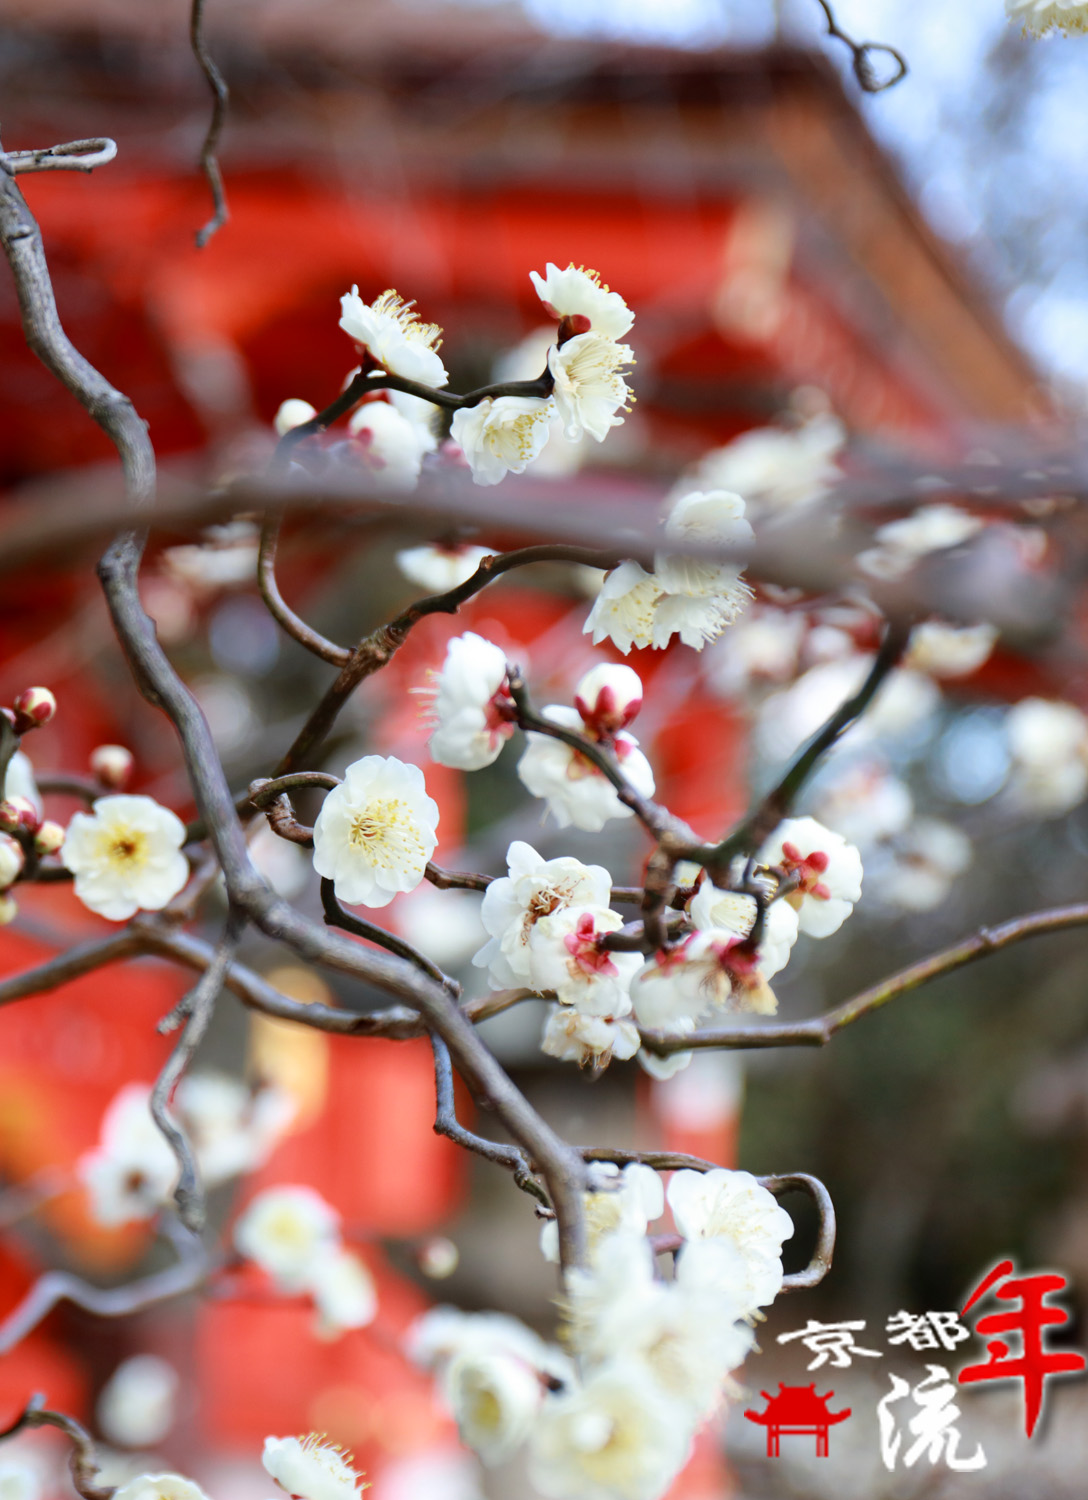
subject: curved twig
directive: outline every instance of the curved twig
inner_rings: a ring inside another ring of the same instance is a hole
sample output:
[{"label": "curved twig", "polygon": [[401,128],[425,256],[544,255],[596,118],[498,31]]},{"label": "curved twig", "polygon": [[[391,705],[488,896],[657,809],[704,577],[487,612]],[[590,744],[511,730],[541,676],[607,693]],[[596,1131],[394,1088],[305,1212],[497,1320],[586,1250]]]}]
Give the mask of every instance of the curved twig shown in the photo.
[{"label": "curved twig", "polygon": [[198,249],[203,249],[212,237],[230,218],[216,149],[224,125],[230,90],[207,49],[203,34],[203,14],[205,0],[192,0],[190,15],[190,43],[192,52],[206,79],[213,96],[212,116],[202,145],[199,161],[211,191],[214,211],[212,216],[196,234],[195,241]]},{"label": "curved twig", "polygon": [[213,1264],[198,1238],[166,1218],[160,1227],[178,1250],[179,1261],[166,1269],[117,1287],[99,1288],[65,1271],[49,1271],[43,1274],[14,1309],[0,1324],[0,1355],[8,1353],[62,1301],[68,1301],[97,1316],[109,1318],[126,1316],[194,1291],[207,1279]]},{"label": "curved twig", "polygon": [[536,1198],[546,1207],[550,1207],[547,1196],[531,1174],[528,1158],[522,1148],[516,1145],[491,1141],[477,1135],[461,1125],[457,1118],[451,1061],[448,1048],[442,1038],[433,1031],[429,1033],[434,1059],[436,1094],[436,1116],[433,1130],[484,1159],[512,1170],[515,1183]]},{"label": "curved twig", "polygon": [[84,1500],[111,1500],[117,1487],[100,1485],[95,1482],[100,1471],[96,1447],[88,1432],[74,1419],[64,1414],[44,1408],[45,1395],[35,1394],[18,1418],[6,1429],[0,1433],[0,1441],[24,1431],[42,1427],[54,1427],[63,1432],[73,1444],[69,1459],[69,1467],[74,1486]]},{"label": "curved twig", "polygon": [[81,975],[144,951],[145,945],[139,933],[130,928],[124,928],[108,937],[81,944],[39,965],[0,981],[0,1006],[54,989]]},{"label": "curved twig", "polygon": [[199,1234],[205,1225],[205,1197],[193,1148],[184,1129],[167,1110],[170,1099],[210,1024],[215,1005],[239,942],[245,920],[232,910],[228,917],[227,928],[208,967],[197,982],[159,1026],[160,1031],[172,1029],[184,1018],[184,1030],[153,1087],[149,1102],[151,1114],[178,1161],[179,1176],[173,1195],[180,1221],[189,1230]]},{"label": "curved twig", "polygon": [[[892,87],[903,79],[908,71],[907,62],[898,50],[889,45],[869,41],[858,43],[841,30],[828,0],[817,0],[825,16],[827,24],[826,34],[844,44],[851,52],[854,75],[860,87],[867,93],[877,93]],[[896,69],[886,80],[880,80],[873,67],[872,56],[878,53],[890,57]]]},{"label": "curved twig", "polygon": [[350,661],[353,652],[329,640],[310,626],[288,606],[279,589],[275,574],[275,562],[282,517],[271,512],[265,519],[261,531],[257,570],[258,587],[265,605],[284,631],[311,653],[334,665],[342,667]]},{"label": "curved twig", "polygon": [[114,160],[118,149],[115,141],[109,138],[88,138],[41,149],[9,152],[7,158],[13,172],[18,175],[57,170],[72,170],[89,172]]},{"label": "curved twig", "polygon": [[461,986],[424,955],[399,936],[344,909],[337,898],[332,879],[322,878],[320,887],[322,905],[326,924],[340,928],[377,945],[413,964],[446,990],[455,999],[460,996]]}]

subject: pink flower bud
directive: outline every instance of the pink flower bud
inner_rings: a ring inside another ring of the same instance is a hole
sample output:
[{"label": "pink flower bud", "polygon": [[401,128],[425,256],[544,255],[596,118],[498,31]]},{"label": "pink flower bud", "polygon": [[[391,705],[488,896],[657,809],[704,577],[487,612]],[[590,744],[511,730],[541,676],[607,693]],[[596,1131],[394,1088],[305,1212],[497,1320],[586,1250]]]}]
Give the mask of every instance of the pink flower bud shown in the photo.
[{"label": "pink flower bud", "polygon": [[55,853],[62,847],[65,837],[65,831],[64,826],[50,819],[42,823],[35,834],[34,843],[36,851],[43,855]]},{"label": "pink flower bud", "polygon": [[118,745],[107,744],[95,747],[90,757],[90,770],[99,782],[110,789],[121,789],[128,783],[134,764],[134,758],[128,749]]},{"label": "pink flower bud", "polygon": [[27,831],[33,833],[39,828],[40,817],[34,805],[25,796],[13,795],[0,802],[0,828],[8,832]]},{"label": "pink flower bud", "polygon": [[585,674],[575,689],[574,703],[590,734],[599,739],[611,736],[627,726],[636,716],[641,706],[643,691],[641,680],[633,669],[621,664],[602,663]]},{"label": "pink flower bud", "polygon": [[25,857],[22,848],[15,839],[6,834],[0,834],[0,891],[6,891],[15,881],[24,867]]},{"label": "pink flower bud", "polygon": [[32,687],[19,694],[14,701],[15,725],[17,732],[21,734],[47,723],[54,717],[57,705],[53,693],[45,687]]}]

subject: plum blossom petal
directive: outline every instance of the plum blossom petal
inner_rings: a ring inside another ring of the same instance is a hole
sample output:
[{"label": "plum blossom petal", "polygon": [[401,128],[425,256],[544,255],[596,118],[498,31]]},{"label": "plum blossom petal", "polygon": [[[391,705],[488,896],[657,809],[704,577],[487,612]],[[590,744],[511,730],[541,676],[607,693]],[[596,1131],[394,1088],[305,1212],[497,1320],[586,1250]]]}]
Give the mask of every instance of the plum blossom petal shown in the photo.
[{"label": "plum blossom petal", "polygon": [[760,865],[782,868],[795,883],[795,889],[784,898],[797,909],[800,930],[814,937],[828,936],[838,930],[860,898],[863,872],[860,854],[856,848],[812,818],[785,819],[757,856]]},{"label": "plum blossom petal", "polygon": [[472,960],[477,967],[488,967],[493,988],[519,987],[532,984],[533,966],[530,944],[534,923],[558,910],[574,906],[608,907],[612,878],[603,866],[586,865],[571,856],[546,861],[524,841],[513,841],[507,853],[508,875],[492,882],[485,893],[480,915],[490,939]]},{"label": "plum blossom petal", "polygon": [[441,343],[441,330],[435,325],[422,323],[414,310],[414,303],[406,302],[392,289],[385,291],[370,304],[362,302],[357,286],[353,286],[351,292],[342,296],[340,326],[357,343],[365,347],[376,361],[392,374],[435,387],[444,387],[448,381],[448,376],[437,351]]},{"label": "plum blossom petal", "polygon": [[538,295],[548,311],[557,319],[585,317],[594,332],[610,340],[617,340],[623,337],[633,325],[634,317],[621,295],[603,285],[598,272],[569,264],[564,270],[549,261],[543,278],[535,270],[529,273]]},{"label": "plum blossom petal", "polygon": [[448,642],[446,658],[437,679],[434,708],[438,723],[429,740],[430,754],[437,763],[465,770],[478,770],[494,762],[514,728],[513,704],[506,689],[507,667],[505,653],[496,645],[469,631]]},{"label": "plum blossom petal", "polygon": [[476,572],[481,561],[493,553],[490,549],[468,544],[452,543],[448,545],[430,544],[402,550],[395,555],[398,568],[407,579],[430,593],[444,593],[462,584]]},{"label": "plum blossom petal", "polygon": [[453,1359],[445,1371],[442,1383],[444,1394],[457,1423],[461,1440],[476,1452],[485,1465],[495,1465],[510,1457],[528,1436],[542,1401],[543,1389],[536,1371],[524,1362],[508,1354],[467,1350]]},{"label": "plum blossom petal", "polygon": [[553,395],[556,409],[564,424],[564,433],[569,441],[578,441],[587,435],[602,443],[610,429],[623,423],[624,417],[618,413],[626,409],[633,396],[623,377],[623,370],[633,362],[633,353],[628,346],[616,343],[593,332],[585,332],[569,339],[549,351],[548,366],[554,381]]},{"label": "plum blossom petal", "polygon": [[319,1257],[338,1244],[340,1219],[335,1209],[313,1189],[304,1185],[287,1185],[268,1188],[257,1194],[240,1216],[234,1227],[234,1244],[240,1253],[261,1267],[284,1291],[295,1292],[307,1289]]},{"label": "plum blossom petal", "polygon": [[[560,827],[574,826],[590,832],[598,832],[609,819],[633,817],[633,811],[621,802],[615,789],[599,770],[577,750],[561,741],[537,732],[529,732],[526,737],[527,744],[517,767],[519,778],[530,794],[543,798]],[[655,789],[653,773],[635,738],[622,730],[612,738],[612,747],[624,775],[640,795],[652,796]],[[584,724],[577,710],[561,705],[548,705],[542,711],[543,717],[564,728],[584,732]]]},{"label": "plum blossom petal", "polygon": [[497,484],[508,473],[520,474],[537,458],[547,442],[550,422],[555,410],[553,401],[529,397],[500,396],[496,398],[485,398],[473,406],[455,411],[451,426],[451,436],[463,452],[476,484],[486,486]]},{"label": "plum blossom petal", "polygon": [[318,1434],[311,1433],[304,1437],[266,1438],[262,1454],[262,1465],[279,1486],[296,1500],[354,1500],[360,1488],[367,1487],[352,1465],[351,1456],[333,1445],[323,1441]]}]

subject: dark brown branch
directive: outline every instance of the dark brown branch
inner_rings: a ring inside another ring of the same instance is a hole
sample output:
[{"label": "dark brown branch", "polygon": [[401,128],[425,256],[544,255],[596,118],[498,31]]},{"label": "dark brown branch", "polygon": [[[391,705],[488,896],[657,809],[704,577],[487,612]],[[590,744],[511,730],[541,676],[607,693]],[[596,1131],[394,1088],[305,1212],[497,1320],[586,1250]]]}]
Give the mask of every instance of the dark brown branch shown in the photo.
[{"label": "dark brown branch", "polygon": [[[852,67],[859,86],[867,93],[881,92],[900,82],[908,72],[907,62],[899,51],[890,45],[871,42],[858,43],[841,30],[828,0],[817,0],[826,18],[828,36],[841,42],[849,49],[852,55]],[[873,67],[873,54],[882,54],[891,59],[895,69],[887,79],[881,80]]]},{"label": "dark brown branch", "polygon": [[171,1029],[184,1018],[184,1030],[153,1087],[150,1099],[151,1114],[178,1161],[179,1176],[173,1196],[181,1224],[198,1235],[205,1226],[205,1197],[193,1148],[182,1126],[170,1115],[168,1107],[172,1095],[209,1027],[217,1000],[238,945],[244,922],[231,912],[225,934],[216,949],[211,962],[197,982],[159,1026],[160,1031]]},{"label": "dark brown branch", "polygon": [[314,655],[336,666],[344,666],[352,657],[351,651],[332,642],[310,626],[288,606],[281,594],[275,574],[275,563],[281,520],[279,516],[269,514],[262,525],[257,571],[258,586],[266,607],[286,633]]},{"label": "dark brown branch", "polygon": [[111,794],[110,790],[92,778],[65,774],[45,774],[36,777],[36,783],[39,791],[43,796],[52,795],[66,795],[80,798],[89,805],[93,805],[94,801]]},{"label": "dark brown branch", "polygon": [[446,990],[455,999],[460,996],[460,985],[410,944],[396,934],[345,910],[337,898],[332,880],[322,877],[320,889],[323,912],[326,924],[340,928],[392,952],[418,968]]},{"label": "dark brown branch", "polygon": [[425,877],[429,883],[440,889],[465,889],[481,892],[486,890],[496,877],[480,873],[451,871],[429,862],[426,868]]},{"label": "dark brown branch", "polygon": [[97,1287],[67,1272],[49,1271],[43,1274],[14,1309],[0,1324],[0,1354],[6,1354],[43,1321],[59,1302],[68,1301],[97,1316],[111,1318],[129,1315],[194,1291],[203,1284],[213,1266],[198,1238],[166,1220],[162,1226],[178,1253],[178,1262],[166,1269],[117,1287],[107,1288]]},{"label": "dark brown branch", "polygon": [[99,1465],[96,1447],[88,1432],[74,1419],[64,1414],[46,1409],[44,1405],[45,1396],[40,1394],[32,1397],[24,1410],[14,1423],[0,1434],[1,1441],[22,1431],[45,1427],[60,1429],[69,1439],[73,1446],[69,1458],[69,1467],[75,1489],[86,1500],[110,1500],[116,1492],[116,1487],[98,1485]]},{"label": "dark brown branch", "polygon": [[190,15],[190,43],[193,54],[207,81],[213,97],[212,116],[202,145],[199,161],[208,183],[213,201],[213,215],[195,235],[197,249],[203,249],[213,236],[229,219],[229,211],[216,151],[225,120],[230,91],[207,48],[203,33],[203,16],[205,0],[192,0]]},{"label": "dark brown branch", "polygon": [[515,1183],[548,1207],[546,1195],[532,1176],[525,1152],[516,1145],[491,1141],[468,1130],[457,1119],[451,1060],[447,1046],[440,1036],[431,1031],[430,1038],[434,1059],[436,1091],[436,1114],[434,1131],[488,1161],[512,1169]]},{"label": "dark brown branch", "polygon": [[141,952],[144,946],[140,935],[130,928],[124,928],[108,937],[81,944],[39,965],[0,981],[0,1006],[54,989],[81,975]]}]

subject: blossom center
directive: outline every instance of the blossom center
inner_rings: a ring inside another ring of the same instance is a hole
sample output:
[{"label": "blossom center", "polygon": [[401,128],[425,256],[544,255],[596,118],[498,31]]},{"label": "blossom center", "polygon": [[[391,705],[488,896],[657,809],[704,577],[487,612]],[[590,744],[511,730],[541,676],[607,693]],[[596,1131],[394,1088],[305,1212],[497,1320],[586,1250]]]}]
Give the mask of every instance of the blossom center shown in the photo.
[{"label": "blossom center", "polygon": [[348,840],[351,847],[366,855],[368,862],[378,869],[401,867],[407,864],[426,864],[427,854],[408,804],[398,797],[376,798],[354,815],[351,822]]},{"label": "blossom center", "polygon": [[[783,845],[781,865],[793,877],[795,889],[792,895],[808,895],[820,900],[830,899],[831,893],[823,878],[831,859],[825,851],[815,850],[806,856],[802,854],[796,845],[788,842]],[[795,905],[800,903],[790,901]]]}]

